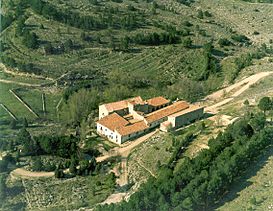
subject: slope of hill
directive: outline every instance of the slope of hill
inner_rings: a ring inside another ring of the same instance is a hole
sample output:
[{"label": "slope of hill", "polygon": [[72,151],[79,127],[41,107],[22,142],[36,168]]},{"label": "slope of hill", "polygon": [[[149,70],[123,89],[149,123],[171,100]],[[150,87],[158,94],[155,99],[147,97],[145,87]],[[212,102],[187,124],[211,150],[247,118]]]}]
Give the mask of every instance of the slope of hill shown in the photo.
[{"label": "slope of hill", "polygon": [[[163,0],[155,1],[89,1],[85,0],[77,1],[66,1],[18,0],[14,1],[7,0],[4,4],[5,17],[12,17],[12,21],[3,32],[3,50],[2,61],[11,68],[18,68],[19,71],[28,72],[56,78],[60,85],[86,87],[98,87],[103,89],[110,86],[118,80],[124,89],[129,89],[142,94],[154,95],[158,92],[171,97],[170,93],[179,86],[179,82],[186,80],[185,77],[190,79],[190,83],[195,87],[194,81],[200,81],[203,87],[194,91],[201,96],[220,86],[224,80],[230,81],[236,78],[238,70],[230,70],[226,67],[237,62],[232,60],[227,64],[221,62],[227,58],[255,51],[246,35],[255,41],[256,37],[251,35],[245,28],[250,29],[244,21],[233,21],[238,16],[243,3],[247,14],[253,8],[244,3],[237,2],[232,3],[212,0],[208,1],[183,1],[179,2]],[[235,24],[244,23],[244,27]],[[234,14],[226,15],[232,10]],[[259,17],[262,12],[256,12]]]},{"label": "slope of hill", "polygon": [[[184,172],[185,160],[197,157],[204,148],[209,148],[209,139],[215,137],[220,131],[224,131],[229,123],[241,116],[249,109],[258,110],[255,105],[262,96],[272,96],[272,76],[256,84],[245,82],[244,78],[257,72],[272,71],[273,37],[271,32],[272,24],[273,4],[252,2],[239,0],[10,0],[4,0],[3,5],[1,41],[0,88],[0,158],[3,149],[18,161],[24,161],[30,167],[42,156],[36,155],[29,157],[19,152],[22,147],[17,135],[27,122],[31,136],[40,138],[40,134],[54,137],[59,135],[68,136],[72,134],[79,134],[81,140],[79,144],[84,153],[92,153],[98,149],[103,153],[114,147],[105,140],[96,136],[95,124],[98,104],[140,95],[144,98],[161,95],[174,100],[178,98],[190,101],[197,101],[223,86],[239,81],[230,91],[218,91],[215,98],[205,104],[216,105],[219,115],[176,132],[154,137],[133,151],[127,164],[117,158],[98,166],[105,170],[86,177],[82,175],[74,178],[60,179],[52,178],[35,180],[21,179],[14,181],[12,177],[7,177],[8,192],[5,206],[10,210],[12,206],[25,207],[29,209],[62,209],[86,207],[92,208],[102,201],[115,191],[120,191],[114,184],[115,178],[111,176],[101,177],[112,171],[122,172],[127,165],[129,182],[137,186],[147,180],[151,175],[163,179],[171,176],[168,171],[161,175],[160,170],[170,164],[169,159],[175,160],[176,164],[173,175]],[[264,199],[264,191],[261,195],[242,204],[243,208],[267,207],[271,198]],[[73,156],[64,164],[62,159],[45,154],[41,161],[54,160],[53,167],[63,166],[65,174],[72,161]],[[252,196],[251,191],[240,189],[242,196],[218,209],[233,209],[246,197]],[[174,205],[181,204],[180,195],[174,195],[174,190],[168,190],[170,183],[165,182],[159,192],[170,191]],[[191,208],[191,200],[183,200],[183,209]],[[10,169],[21,167],[18,163],[10,165]],[[257,181],[266,181],[259,177],[266,172],[262,169]],[[164,197],[160,197],[160,205],[164,206]],[[235,198],[228,195],[224,202]],[[79,152],[81,161],[87,161],[83,157]],[[257,191],[261,186],[252,185]],[[195,192],[196,202],[200,193]],[[0,174],[0,187],[3,182]],[[258,203],[263,199],[265,203]]]}]

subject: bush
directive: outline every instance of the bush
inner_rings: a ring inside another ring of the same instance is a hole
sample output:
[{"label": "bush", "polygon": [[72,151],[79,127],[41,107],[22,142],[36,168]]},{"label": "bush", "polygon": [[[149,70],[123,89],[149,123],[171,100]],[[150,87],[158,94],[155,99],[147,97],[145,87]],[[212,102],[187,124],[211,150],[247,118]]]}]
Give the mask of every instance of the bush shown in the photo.
[{"label": "bush", "polygon": [[206,11],[205,10],[204,15],[207,17],[212,17],[212,14],[210,12]]},{"label": "bush", "polygon": [[220,38],[218,42],[218,44],[221,46],[219,47],[230,46],[232,44],[228,39],[224,38]]},{"label": "bush", "polygon": [[[216,205],[223,196],[230,188],[232,183],[240,177],[253,162],[256,157],[262,154],[263,150],[272,144],[273,132],[273,128],[266,128],[255,134],[246,132],[248,127],[249,122],[244,119],[237,122],[226,129],[225,132],[219,134],[216,139],[209,140],[209,149],[201,151],[195,158],[191,159],[184,157],[182,165],[176,167],[175,171],[169,168],[161,168],[157,178],[150,178],[145,185],[142,186],[139,191],[131,196],[129,202],[123,202],[117,206],[105,206],[98,209],[101,210],[125,210],[134,207],[134,210],[208,210]],[[239,129],[243,129],[243,133],[238,133]],[[256,203],[256,200],[251,200],[253,204]],[[173,155],[177,154],[176,150]],[[234,132],[236,135],[233,137]]]},{"label": "bush", "polygon": [[249,38],[244,35],[240,35],[237,34],[233,35],[232,34],[231,39],[233,39],[235,41],[243,43],[249,43],[250,39],[249,41]]},{"label": "bush", "polygon": [[8,170],[8,161],[4,159],[5,160],[0,160],[0,173],[5,172]]},{"label": "bush", "polygon": [[64,178],[64,176],[65,176],[63,171],[62,170],[57,168],[54,172],[54,173],[55,178]]},{"label": "bush", "polygon": [[190,37],[188,37],[182,40],[184,41],[182,43],[184,47],[189,48],[192,46],[192,41]]},{"label": "bush", "polygon": [[13,130],[17,128],[17,121],[13,119],[11,120],[9,125],[12,130],[13,128]]},{"label": "bush", "polygon": [[204,17],[203,11],[202,10],[198,10],[198,12],[197,16],[199,19],[203,19]]},{"label": "bush", "polygon": [[173,33],[158,33],[154,32],[154,33],[147,34],[139,33],[134,36],[135,37],[130,38],[130,41],[137,44],[144,45],[154,45],[171,44],[175,44],[180,42],[180,40],[178,36]]},{"label": "bush", "polygon": [[32,166],[32,170],[35,171],[42,171],[44,166],[43,165],[43,164],[40,157],[36,157],[33,159]]},{"label": "bush", "polygon": [[0,201],[4,202],[4,201],[6,197],[6,188],[7,190],[6,183],[6,179],[4,175],[0,175]]}]

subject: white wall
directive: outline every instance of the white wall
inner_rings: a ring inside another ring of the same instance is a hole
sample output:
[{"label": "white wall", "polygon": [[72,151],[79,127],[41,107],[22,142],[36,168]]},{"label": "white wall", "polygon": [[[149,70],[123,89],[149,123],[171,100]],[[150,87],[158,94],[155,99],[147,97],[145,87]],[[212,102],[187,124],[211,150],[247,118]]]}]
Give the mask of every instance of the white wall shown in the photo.
[{"label": "white wall", "polygon": [[100,119],[108,115],[109,115],[109,113],[105,106],[104,105],[100,105],[99,108],[99,119]]},{"label": "white wall", "polygon": [[111,130],[97,123],[97,132],[102,135],[106,137],[111,141],[115,143],[116,143],[120,144],[120,140],[118,134]]},{"label": "white wall", "polygon": [[163,118],[153,122],[150,124],[150,128],[153,128],[159,126],[160,124],[168,119],[168,117],[165,117]]}]

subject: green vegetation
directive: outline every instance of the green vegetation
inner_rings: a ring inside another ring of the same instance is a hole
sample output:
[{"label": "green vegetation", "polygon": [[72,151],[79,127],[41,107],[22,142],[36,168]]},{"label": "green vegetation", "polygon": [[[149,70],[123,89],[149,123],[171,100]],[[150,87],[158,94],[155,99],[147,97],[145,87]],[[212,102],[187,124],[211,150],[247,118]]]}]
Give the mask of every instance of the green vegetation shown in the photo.
[{"label": "green vegetation", "polygon": [[[173,163],[180,156],[181,145],[177,145],[177,149],[173,155],[174,156],[169,165],[163,166],[159,172],[158,178],[150,178],[147,183],[142,186],[140,190],[131,197],[129,202],[123,202],[122,204],[114,206],[105,206],[97,209],[100,210],[111,210],[114,208],[118,210],[129,209],[133,208],[137,210],[149,209],[163,209],[194,210],[207,209],[216,205],[221,197],[230,187],[234,180],[241,176],[250,165],[252,161],[262,153],[266,148],[272,144],[273,131],[270,126],[262,127],[258,130],[254,131],[255,124],[251,126],[251,122],[260,121],[265,126],[265,118],[262,120],[256,117],[246,117],[237,121],[226,129],[225,132],[219,134],[217,138],[209,140],[209,149],[203,150],[193,159],[185,159],[179,170],[175,172],[170,168]],[[180,143],[187,145],[189,138]]]},{"label": "green vegetation", "polygon": [[[214,16],[211,11],[199,9],[198,14],[192,13],[192,1],[178,1],[188,6],[178,5],[186,14],[177,14],[162,3],[156,2],[152,4],[145,2],[116,2],[108,1],[104,2],[88,1],[75,2],[71,1],[60,2],[55,0],[47,1],[38,0],[22,1],[17,0],[19,12],[5,32],[4,39],[5,52],[1,60],[10,67],[18,67],[20,71],[29,72],[58,78],[58,85],[66,85],[70,94],[82,88],[94,88],[99,90],[99,95],[110,90],[120,90],[126,93],[121,97],[128,96],[125,91],[130,90],[130,95],[140,95],[150,97],[159,93],[171,98],[176,97],[184,98],[191,101],[195,101],[220,86],[228,74],[221,66],[221,61],[226,57],[241,49],[236,45],[228,46],[235,52],[223,53],[223,48],[217,45],[223,34],[230,40],[241,43],[248,43],[248,37],[213,24]],[[186,88],[179,96],[171,96],[172,92],[183,83],[187,83],[192,87],[189,93]],[[14,3],[6,3],[6,11],[15,9]],[[116,87],[116,78],[112,75],[116,75],[123,86]],[[207,23],[193,18],[201,15]],[[111,101],[112,98],[104,97],[99,102]],[[216,29],[220,34],[216,36],[213,33]],[[195,89],[197,82],[200,86]],[[209,42],[211,47],[207,48]],[[29,55],[27,60],[25,55]]]},{"label": "green vegetation", "polygon": [[245,176],[234,183],[231,190],[227,195],[227,196],[223,198],[222,203],[220,203],[224,204],[217,209],[221,211],[236,210],[265,210],[271,207],[272,201],[272,190],[271,186],[272,174],[272,168],[271,168],[273,160],[272,159],[272,154],[273,152],[271,147],[265,153],[260,156],[258,160],[254,162],[252,166],[246,171]]},{"label": "green vegetation", "polygon": [[[113,174],[107,174],[103,173],[95,176],[77,177],[68,179],[42,178],[33,180],[25,179],[7,180],[7,194],[5,199],[1,205],[3,210],[12,210],[31,209],[33,210],[42,208],[46,210],[57,210],[78,209],[84,207],[93,207],[94,205],[103,201],[114,191],[114,179]],[[28,193],[28,202],[24,202],[25,193]],[[38,195],[41,200],[36,200]]]},{"label": "green vegetation", "polygon": [[[0,198],[5,197],[4,209],[12,209],[17,210],[21,207],[36,209],[43,207],[48,210],[78,209],[80,207],[90,207],[102,201],[115,190],[115,177],[108,173],[116,163],[116,158],[106,163],[96,163],[95,157],[116,146],[96,136],[94,129],[99,103],[116,101],[139,95],[146,99],[155,96],[162,95],[172,100],[183,99],[192,102],[197,101],[218,88],[265,67],[272,71],[272,42],[268,38],[272,26],[270,21],[272,10],[259,4],[250,4],[240,1],[202,1],[186,0],[148,1],[108,0],[104,1],[90,0],[5,0],[3,4],[3,24],[1,61],[8,69],[0,72],[0,101],[5,106],[0,108],[0,150],[8,153],[0,163],[0,170],[7,173],[22,164],[26,169],[36,171],[54,171],[56,178],[40,179],[33,181],[22,180],[17,193],[12,193],[14,186],[10,180],[0,179]],[[141,186],[139,193],[134,194],[129,202],[118,205],[116,209],[159,209],[196,210],[207,209],[217,204],[225,192],[229,190],[235,179],[241,177],[251,161],[270,143],[272,132],[268,122],[272,114],[272,98],[261,99],[258,108],[253,106],[253,96],[249,97],[242,110],[238,99],[224,111],[238,115],[245,113],[245,117],[232,125],[215,139],[207,140],[226,127],[214,127],[206,119],[204,124],[195,124],[176,133],[156,136],[136,149],[130,156],[128,161],[129,181],[138,185],[138,180],[142,182],[151,176],[156,177],[148,180],[146,185]],[[9,91],[13,91],[39,116],[38,118]],[[259,204],[259,198],[250,198],[250,204]],[[272,83],[266,81],[262,90],[271,88]],[[14,113],[15,119],[4,108]],[[1,194],[4,188],[8,194]],[[257,100],[261,97],[257,90]],[[41,195],[42,201],[36,199]]]},{"label": "green vegetation", "polygon": [[241,0],[244,1],[254,3],[273,3],[273,1],[271,0]]}]

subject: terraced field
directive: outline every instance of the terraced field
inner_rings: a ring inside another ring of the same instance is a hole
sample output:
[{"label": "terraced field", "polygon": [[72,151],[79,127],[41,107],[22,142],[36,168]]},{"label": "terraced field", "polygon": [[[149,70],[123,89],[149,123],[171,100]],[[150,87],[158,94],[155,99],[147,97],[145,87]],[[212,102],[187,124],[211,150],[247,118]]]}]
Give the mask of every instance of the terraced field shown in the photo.
[{"label": "terraced field", "polygon": [[[94,75],[100,78],[103,75],[115,70],[128,71],[137,75],[146,75],[150,78],[159,75],[163,77],[181,77],[181,75],[185,75],[194,77],[204,65],[204,60],[200,54],[202,50],[199,50],[203,44],[211,40],[215,41],[215,47],[217,47],[217,40],[221,37],[230,37],[232,33],[222,23],[215,23],[212,11],[212,18],[209,17],[202,19],[197,18],[198,6],[187,7],[174,1],[158,1],[157,4],[163,6],[156,9],[156,14],[152,15],[149,11],[152,7],[150,3],[142,2],[123,1],[122,3],[117,3],[109,1],[99,3],[100,7],[108,7],[119,8],[122,14],[128,10],[128,4],[134,7],[140,12],[144,12],[143,18],[146,25],[133,30],[115,29],[108,29],[84,31],[84,30],[72,27],[53,20],[49,20],[35,13],[31,9],[27,9],[28,18],[26,24],[31,27],[31,30],[37,34],[41,43],[41,47],[36,50],[30,50],[23,45],[21,37],[14,36],[17,23],[13,23],[4,33],[5,41],[10,48],[6,51],[19,61],[24,61],[29,60],[37,67],[39,74],[56,77],[56,78],[67,72],[77,72],[83,75]],[[163,32],[164,30],[158,27],[153,26],[152,22],[173,25],[177,30],[187,28],[191,31],[191,38],[195,47],[191,49],[184,48],[181,44],[155,47],[147,46],[132,45],[130,52],[118,52],[112,51],[109,47],[109,37],[113,36],[119,46],[119,40],[126,35],[131,36],[140,32]],[[98,7],[93,5],[88,1],[59,1],[51,0],[50,3],[62,9],[69,8],[84,14],[100,14]],[[69,39],[73,40],[73,43],[79,47],[63,54],[49,55],[45,56],[42,46],[46,43],[50,43],[54,46],[57,46]],[[90,42],[84,41],[80,38],[83,32],[87,33],[91,38]],[[237,51],[238,47],[236,45],[229,48],[231,51]],[[185,27],[185,21],[189,21],[193,26]],[[102,40],[99,44],[96,40],[97,36]],[[200,31],[205,31],[206,35],[201,35]]]},{"label": "terraced field", "polygon": [[[271,4],[262,3],[255,4],[257,3],[249,3],[239,0],[230,0],[232,1],[226,0],[221,1],[211,0],[204,0],[200,1],[200,5],[196,5],[207,10],[212,11],[216,18],[222,20],[226,27],[231,27],[235,30],[250,37],[255,43],[259,44],[264,43],[268,43],[273,37],[271,29],[273,25],[272,21],[272,17],[273,5]],[[258,34],[253,32],[258,32]]]}]

